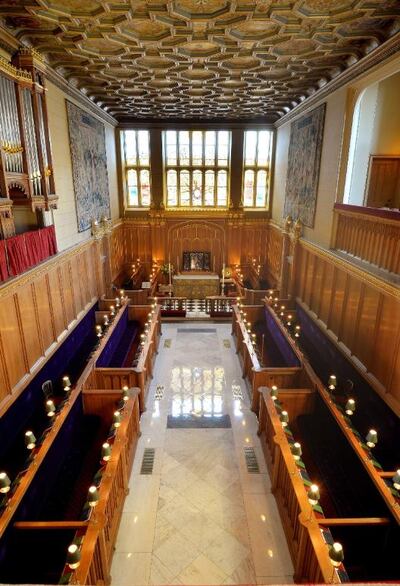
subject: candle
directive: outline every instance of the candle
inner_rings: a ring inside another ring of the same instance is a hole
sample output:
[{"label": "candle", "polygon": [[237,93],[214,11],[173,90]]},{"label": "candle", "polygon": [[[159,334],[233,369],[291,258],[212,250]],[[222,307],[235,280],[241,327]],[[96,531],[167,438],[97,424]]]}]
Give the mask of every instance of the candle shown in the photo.
[{"label": "candle", "polygon": [[62,380],[63,384],[64,391],[69,391],[71,386],[70,378],[68,376],[64,376]]},{"label": "candle", "polygon": [[177,256],[177,266],[176,264],[177,268],[177,274],[179,271],[179,256]]}]

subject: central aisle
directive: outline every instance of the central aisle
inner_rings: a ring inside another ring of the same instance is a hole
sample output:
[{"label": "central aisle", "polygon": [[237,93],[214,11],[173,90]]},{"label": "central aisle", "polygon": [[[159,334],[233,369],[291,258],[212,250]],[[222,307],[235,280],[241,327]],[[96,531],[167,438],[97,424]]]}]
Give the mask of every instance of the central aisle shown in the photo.
[{"label": "central aisle", "polygon": [[[141,436],[130,481],[130,492],[125,503],[111,571],[113,586],[186,584],[192,585],[292,583],[293,569],[265,465],[258,437],[256,416],[249,410],[249,402],[234,347],[230,324],[192,323],[163,324],[161,342],[146,410],[141,419]],[[167,416],[172,415],[178,423],[189,418],[198,425],[211,421],[217,425],[228,413],[232,428],[167,429]],[[140,474],[144,448],[156,448],[152,475]],[[260,473],[248,473],[244,449],[249,447],[254,447]]]}]

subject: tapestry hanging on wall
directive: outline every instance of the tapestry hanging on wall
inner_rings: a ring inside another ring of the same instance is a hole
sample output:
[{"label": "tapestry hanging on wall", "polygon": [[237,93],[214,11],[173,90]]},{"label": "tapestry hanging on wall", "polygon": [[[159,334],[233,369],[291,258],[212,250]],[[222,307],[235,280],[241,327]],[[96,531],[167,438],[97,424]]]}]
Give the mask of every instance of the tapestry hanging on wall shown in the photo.
[{"label": "tapestry hanging on wall", "polygon": [[68,117],[70,144],[78,226],[78,231],[81,232],[91,227],[92,220],[101,220],[103,216],[110,217],[110,205],[104,125],[92,116],[70,102],[66,101]]},{"label": "tapestry hanging on wall", "polygon": [[289,215],[295,220],[300,219],[303,225],[313,228],[315,213],[322,147],[325,112],[325,103],[291,124],[290,140],[288,158],[288,168],[284,212],[284,217]]}]

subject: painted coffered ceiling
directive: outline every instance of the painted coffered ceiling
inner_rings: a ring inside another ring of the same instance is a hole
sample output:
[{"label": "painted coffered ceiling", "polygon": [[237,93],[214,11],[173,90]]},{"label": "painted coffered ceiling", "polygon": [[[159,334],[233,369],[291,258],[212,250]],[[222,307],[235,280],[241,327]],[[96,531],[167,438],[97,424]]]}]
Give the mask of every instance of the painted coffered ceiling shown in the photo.
[{"label": "painted coffered ceiling", "polygon": [[113,0],[0,0],[0,18],[3,26],[23,43],[35,47],[55,70],[73,85],[117,119],[215,119],[240,120],[262,119],[274,121],[398,32],[400,25],[400,0],[239,0],[235,1],[213,0]]}]

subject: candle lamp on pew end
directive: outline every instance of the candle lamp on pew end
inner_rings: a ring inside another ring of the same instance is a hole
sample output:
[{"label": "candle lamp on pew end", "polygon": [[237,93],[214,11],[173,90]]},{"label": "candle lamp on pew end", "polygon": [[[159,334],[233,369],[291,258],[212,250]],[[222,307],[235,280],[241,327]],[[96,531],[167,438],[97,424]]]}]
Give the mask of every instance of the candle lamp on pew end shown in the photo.
[{"label": "candle lamp on pew end", "polygon": [[337,385],[337,380],[336,375],[333,374],[329,376],[328,382],[328,386],[329,390],[333,392],[336,389]]},{"label": "candle lamp on pew end", "polygon": [[1,472],[0,475],[0,494],[7,494],[10,490],[11,486],[11,482],[9,477],[6,472]]},{"label": "candle lamp on pew end", "polygon": [[344,560],[344,556],[343,549],[342,545],[338,542],[334,542],[329,548],[328,554],[329,554],[330,561],[333,567],[332,582],[335,575],[335,570],[340,567]]},{"label": "candle lamp on pew end", "polygon": [[289,418],[288,413],[286,410],[283,410],[280,415],[280,420],[283,428],[287,427],[289,422]]},{"label": "candle lamp on pew end", "polygon": [[68,547],[67,554],[67,558],[66,562],[70,569],[73,570],[77,569],[79,567],[81,559],[81,553],[77,545],[73,543]]},{"label": "candle lamp on pew end", "polygon": [[308,500],[311,506],[311,508],[309,520],[311,520],[313,515],[313,507],[318,504],[318,503],[320,499],[320,491],[318,485],[314,484],[311,484],[307,496],[308,496]]},{"label": "candle lamp on pew end", "polygon": [[353,415],[356,408],[356,404],[354,399],[351,398],[347,400],[345,407],[345,413],[350,416]]},{"label": "candle lamp on pew end", "polygon": [[28,450],[32,450],[35,448],[36,444],[36,438],[32,431],[31,432],[30,430],[25,432],[25,445]]},{"label": "candle lamp on pew end", "polygon": [[392,483],[395,489],[399,491],[400,491],[400,469],[398,469],[392,479]]},{"label": "candle lamp on pew end", "polygon": [[56,411],[54,402],[52,402],[54,401],[50,399],[46,401],[45,405],[47,417],[51,418],[55,416],[55,411]]},{"label": "candle lamp on pew end", "polygon": [[278,399],[278,387],[275,385],[273,385],[271,386],[270,395],[274,402],[275,401]]},{"label": "candle lamp on pew end", "polygon": [[370,429],[366,437],[366,443],[368,447],[373,448],[375,447],[378,442],[378,435],[376,430],[372,429]]},{"label": "candle lamp on pew end", "polygon": [[65,392],[69,392],[71,388],[71,382],[69,377],[68,376],[64,376],[62,379],[63,389]]},{"label": "candle lamp on pew end", "polygon": [[126,403],[129,399],[129,389],[127,385],[124,385],[122,388],[122,400]]},{"label": "candle lamp on pew end", "polygon": [[299,461],[302,455],[302,450],[301,445],[299,442],[295,442],[291,447],[291,451],[295,461]]},{"label": "candle lamp on pew end", "polygon": [[119,411],[115,411],[113,415],[113,425],[115,429],[118,429],[120,427],[121,423],[121,415]]}]

